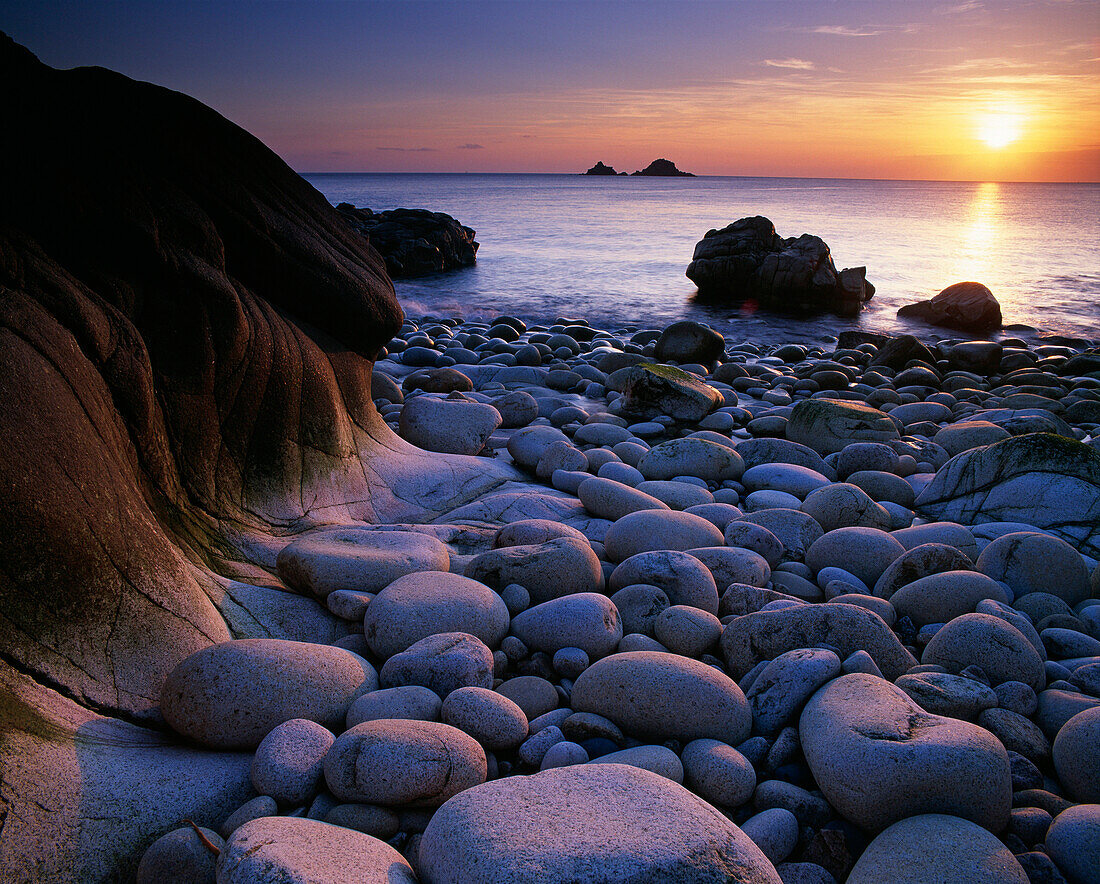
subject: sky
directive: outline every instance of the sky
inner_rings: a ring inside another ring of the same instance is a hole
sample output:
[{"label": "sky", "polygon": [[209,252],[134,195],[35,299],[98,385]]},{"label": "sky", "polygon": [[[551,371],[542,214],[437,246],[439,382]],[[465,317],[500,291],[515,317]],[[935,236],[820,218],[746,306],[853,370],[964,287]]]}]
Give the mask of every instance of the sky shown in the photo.
[{"label": "sky", "polygon": [[343,0],[236,2],[0,0],[0,28],[56,68],[98,64],[193,95],[258,136],[299,171],[580,172],[599,161],[632,172],[663,156],[697,174],[967,180],[1100,181],[1100,0],[813,0],[630,2]]}]

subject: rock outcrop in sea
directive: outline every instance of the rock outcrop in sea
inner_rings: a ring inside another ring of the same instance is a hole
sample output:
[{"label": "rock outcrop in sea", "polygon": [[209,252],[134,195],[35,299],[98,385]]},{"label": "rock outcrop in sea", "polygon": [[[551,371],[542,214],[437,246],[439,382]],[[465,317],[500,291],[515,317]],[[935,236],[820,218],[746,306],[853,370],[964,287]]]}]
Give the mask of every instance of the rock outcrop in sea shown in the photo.
[{"label": "rock outcrop in sea", "polygon": [[628,173],[622,172],[616,172],[613,167],[606,165],[601,160],[582,174],[596,176],[606,176],[625,175]]},{"label": "rock outcrop in sea", "polygon": [[392,278],[412,278],[472,266],[476,263],[476,253],[480,244],[474,240],[476,232],[445,213],[405,208],[376,212],[368,208],[357,208],[347,203],[341,203],[335,208],[354,229],[367,236],[375,250],[383,257],[388,275]]},{"label": "rock outcrop in sea", "polygon": [[960,282],[947,287],[931,299],[903,306],[896,313],[901,318],[917,319],[935,325],[975,333],[986,333],[1000,329],[1002,325],[1002,316],[999,303],[987,286],[976,282]]},{"label": "rock outcrop in sea", "polygon": [[630,173],[634,176],[667,177],[697,177],[692,173],[679,170],[673,162],[667,159],[661,158],[655,160],[643,169]]},{"label": "rock outcrop in sea", "polygon": [[699,323],[602,331],[577,318],[530,326],[521,318],[401,317],[379,255],[314,191],[257,141],[193,100],[95,68],[54,72],[5,39],[0,46],[8,136],[0,142],[0,386],[5,445],[0,454],[0,864],[6,881],[260,882],[264,881],[557,884],[586,880],[726,882],[1092,881],[1100,864],[1100,628],[1100,356],[1089,346],[848,336],[831,348],[733,343]]},{"label": "rock outcrop in sea", "polygon": [[700,298],[707,301],[730,302],[754,301],[770,309],[799,312],[833,312],[842,315],[856,315],[874,294],[874,286],[867,281],[865,266],[837,271],[827,244],[818,237],[808,234],[786,239],[779,236],[770,220],[761,216],[738,219],[721,230],[711,229],[696,246],[686,274],[698,287]]}]

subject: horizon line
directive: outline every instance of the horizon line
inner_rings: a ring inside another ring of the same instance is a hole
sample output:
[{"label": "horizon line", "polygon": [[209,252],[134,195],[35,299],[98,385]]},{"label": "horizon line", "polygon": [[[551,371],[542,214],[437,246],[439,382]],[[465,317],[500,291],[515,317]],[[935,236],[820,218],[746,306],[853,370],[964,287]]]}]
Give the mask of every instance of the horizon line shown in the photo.
[{"label": "horizon line", "polygon": [[336,170],[295,170],[296,174],[304,175],[453,175],[457,176],[480,175],[536,175],[586,177],[596,179],[658,179],[681,180],[692,177],[697,179],[716,178],[822,181],[854,181],[877,182],[921,183],[1021,184],[1100,185],[1100,179],[1084,180],[1040,179],[913,178],[781,175],[719,175],[696,173],[686,176],[646,176],[629,173],[612,175],[588,175],[584,172],[483,171],[377,170],[340,171]]}]

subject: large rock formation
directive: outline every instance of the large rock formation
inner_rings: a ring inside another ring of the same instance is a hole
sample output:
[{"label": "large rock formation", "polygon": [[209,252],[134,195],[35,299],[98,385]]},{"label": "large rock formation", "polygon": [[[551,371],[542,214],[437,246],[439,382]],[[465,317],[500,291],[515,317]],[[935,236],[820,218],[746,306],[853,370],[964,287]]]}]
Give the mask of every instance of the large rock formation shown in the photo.
[{"label": "large rock formation", "polygon": [[683,171],[678,169],[672,161],[662,158],[655,160],[642,170],[635,171],[632,175],[637,176],[664,177],[697,177],[692,173]]},{"label": "large rock formation", "polygon": [[479,244],[474,239],[476,232],[445,213],[402,208],[374,213],[370,208],[357,208],[347,203],[341,203],[335,208],[353,228],[367,236],[375,250],[383,256],[387,273],[393,278],[409,278],[472,266],[476,263],[476,254]]},{"label": "large rock formation", "polygon": [[700,298],[707,301],[738,302],[753,300],[768,308],[796,312],[834,312],[844,315],[855,315],[874,294],[874,286],[866,280],[866,267],[836,270],[828,245],[818,237],[807,234],[786,240],[777,234],[771,220],[760,216],[739,219],[721,230],[711,229],[696,246],[686,274],[698,287]]},{"label": "large rock formation", "polygon": [[[316,602],[287,594],[271,573],[286,535],[323,522],[427,520],[501,482],[504,470],[465,457],[427,456],[396,437],[379,418],[370,399],[372,359],[399,326],[402,317],[381,259],[320,195],[257,140],[192,98],[100,69],[53,70],[0,34],[0,80],[13,85],[0,95],[0,349],[3,444],[0,449],[0,824],[0,863],[11,880],[98,880],[127,874],[163,818],[216,826],[246,786],[238,763],[202,761],[206,753],[158,745],[159,693],[167,672],[193,651],[231,637],[336,640],[341,628]],[[151,794],[151,781],[173,782],[146,828],[132,826],[134,797]],[[208,777],[218,763],[233,774]]]}]

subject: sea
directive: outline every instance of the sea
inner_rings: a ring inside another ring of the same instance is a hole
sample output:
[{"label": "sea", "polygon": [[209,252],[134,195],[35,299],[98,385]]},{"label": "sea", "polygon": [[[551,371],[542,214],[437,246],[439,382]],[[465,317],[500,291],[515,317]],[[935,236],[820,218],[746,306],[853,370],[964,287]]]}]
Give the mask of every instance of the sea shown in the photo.
[{"label": "sea", "polygon": [[[548,326],[561,318],[584,318],[597,328],[657,328],[681,319],[694,319],[716,328],[732,341],[749,341],[759,345],[828,343],[845,329],[916,334],[927,341],[957,337],[961,334],[896,317],[899,306],[933,296],[951,283],[972,279],[986,284],[1001,304],[1007,335],[1036,341],[1048,336],[1100,340],[1100,184],[1054,184],[730,177],[661,178],[536,174],[315,173],[303,176],[333,203],[346,202],[373,209],[422,208],[447,213],[474,230],[480,246],[475,267],[394,283],[406,315],[488,319],[505,313]],[[795,317],[746,306],[718,306],[695,302],[696,288],[684,274],[695,246],[708,230],[754,214],[768,217],[783,238],[813,233],[829,244],[837,268],[863,266],[878,291],[858,317]]]}]

